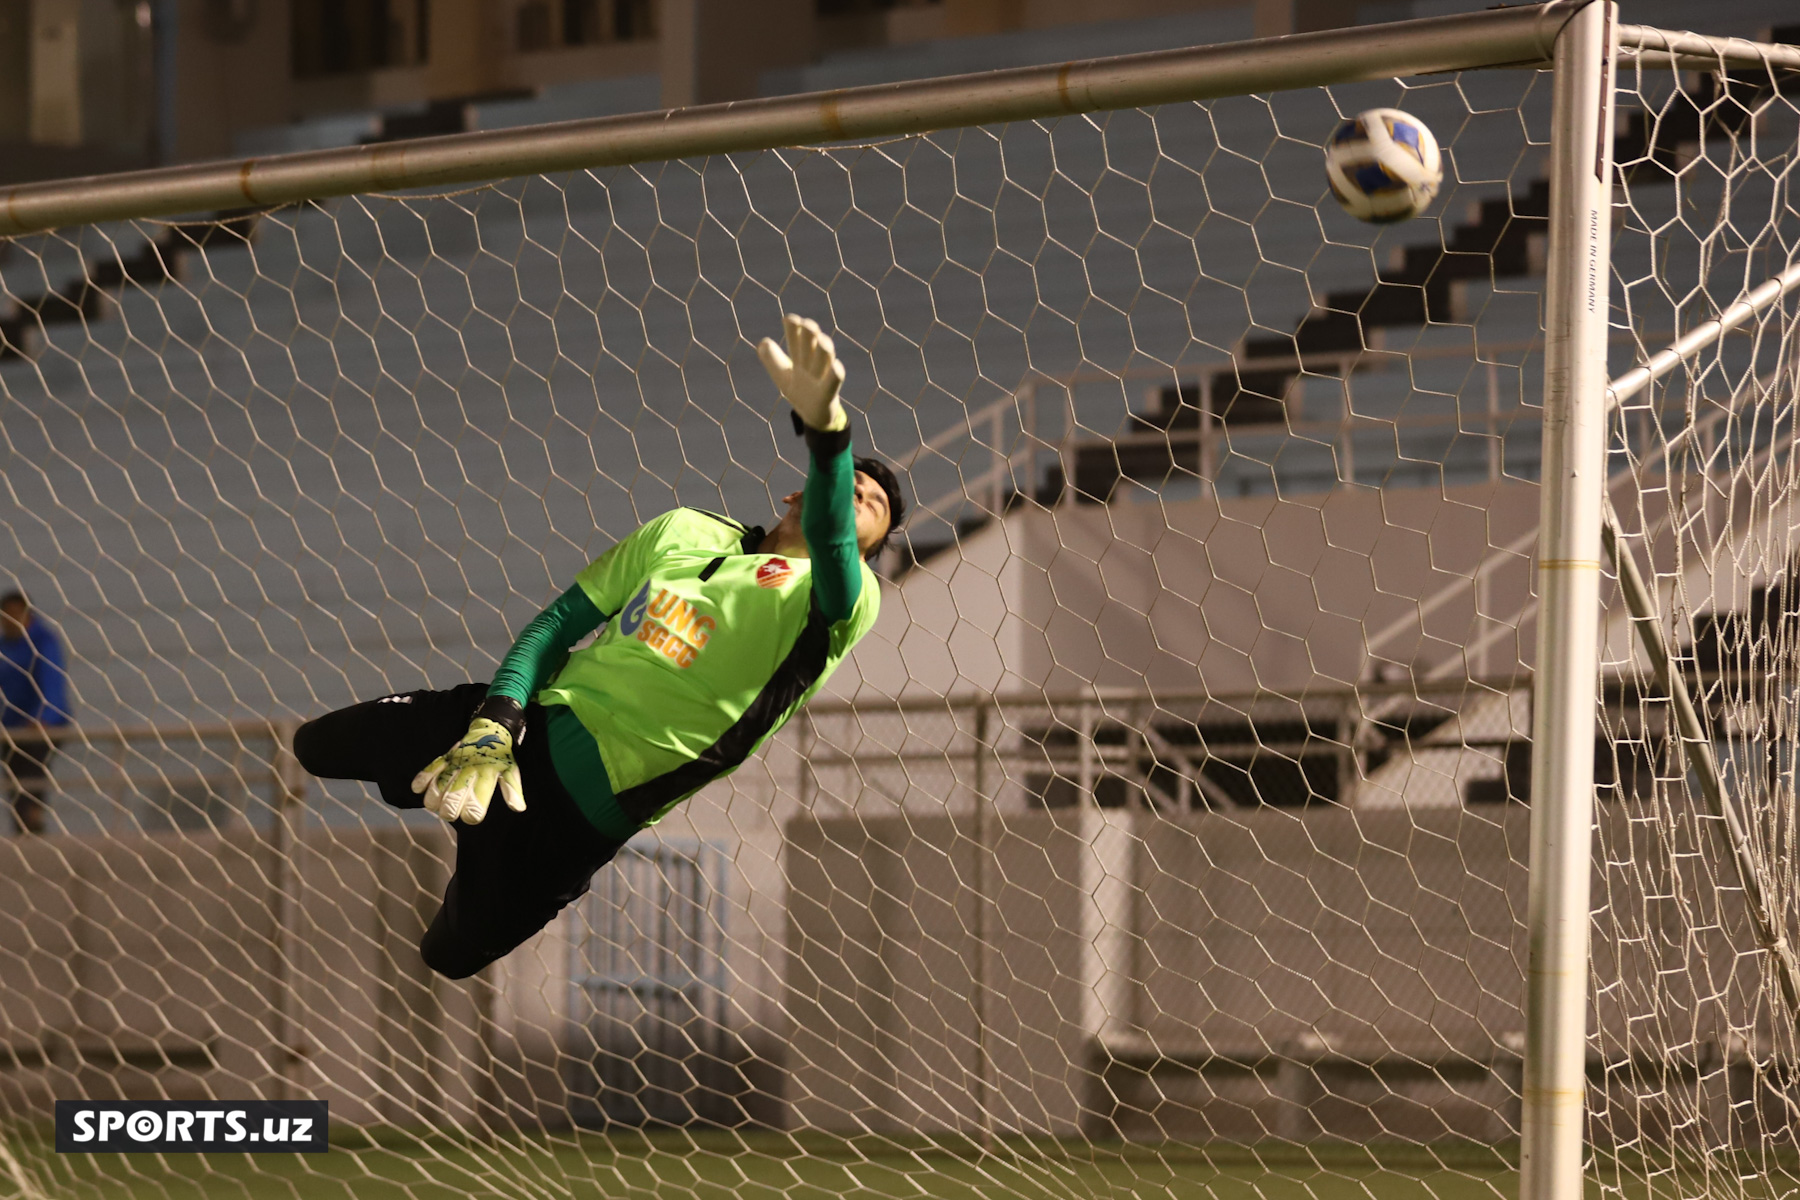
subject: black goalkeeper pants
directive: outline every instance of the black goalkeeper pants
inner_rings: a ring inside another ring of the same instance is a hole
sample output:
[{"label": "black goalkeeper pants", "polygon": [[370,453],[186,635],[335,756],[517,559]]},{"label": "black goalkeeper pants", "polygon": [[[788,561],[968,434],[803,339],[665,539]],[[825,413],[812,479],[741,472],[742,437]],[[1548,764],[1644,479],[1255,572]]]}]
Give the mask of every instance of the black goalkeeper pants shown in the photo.
[{"label": "black goalkeeper pants", "polygon": [[[457,843],[455,867],[439,910],[420,943],[421,954],[429,968],[452,979],[466,978],[515,949],[586,891],[595,872],[614,857],[621,845],[595,830],[562,785],[549,757],[543,708],[527,705],[525,733],[515,751],[527,808],[522,814],[507,807],[497,791],[481,824],[452,823]],[[423,797],[410,790],[414,776],[463,737],[473,712],[487,694],[487,684],[471,683],[448,690],[401,693],[343,708],[305,723],[295,733],[294,750],[300,764],[317,777],[360,780],[376,784],[386,804],[403,810],[423,807]]]}]

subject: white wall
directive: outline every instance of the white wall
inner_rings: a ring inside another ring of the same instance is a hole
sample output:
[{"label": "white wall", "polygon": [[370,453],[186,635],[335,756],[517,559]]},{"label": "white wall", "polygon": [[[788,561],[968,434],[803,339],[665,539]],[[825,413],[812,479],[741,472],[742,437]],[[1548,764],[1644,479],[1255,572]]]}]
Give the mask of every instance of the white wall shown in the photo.
[{"label": "white wall", "polygon": [[[1346,488],[1309,495],[1019,510],[909,574],[884,602],[880,623],[830,685],[833,693],[863,701],[975,693],[1067,695],[1111,687],[1221,696],[1264,689],[1295,696],[1307,688],[1353,686],[1384,666],[1423,673],[1460,660],[1464,646],[1485,635],[1504,639],[1473,667],[1479,674],[1504,676],[1529,667],[1535,631],[1516,622],[1530,588],[1530,554],[1507,548],[1537,523],[1537,486],[1510,482],[1441,490]],[[1421,618],[1421,605],[1443,592],[1449,599]],[[1479,601],[1473,577],[1489,561]]]}]

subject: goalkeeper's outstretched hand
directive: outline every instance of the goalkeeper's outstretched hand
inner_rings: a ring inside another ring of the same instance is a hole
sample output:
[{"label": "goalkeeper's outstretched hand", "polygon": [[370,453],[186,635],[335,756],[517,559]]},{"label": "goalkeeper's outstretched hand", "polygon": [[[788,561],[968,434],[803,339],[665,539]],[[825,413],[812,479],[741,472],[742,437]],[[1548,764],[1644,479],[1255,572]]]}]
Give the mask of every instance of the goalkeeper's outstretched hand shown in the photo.
[{"label": "goalkeeper's outstretched hand", "polygon": [[477,824],[485,818],[497,786],[507,806],[517,812],[525,811],[520,772],[513,756],[514,739],[504,726],[479,715],[471,721],[467,734],[453,747],[418,773],[412,783],[412,791],[425,795],[425,808],[446,820]]},{"label": "goalkeeper's outstretched hand", "polygon": [[783,321],[787,351],[770,338],[764,338],[758,346],[759,355],[768,373],[801,420],[813,430],[832,431],[847,428],[847,416],[839,399],[839,392],[845,378],[845,368],[835,354],[833,342],[813,320],[787,313]]}]

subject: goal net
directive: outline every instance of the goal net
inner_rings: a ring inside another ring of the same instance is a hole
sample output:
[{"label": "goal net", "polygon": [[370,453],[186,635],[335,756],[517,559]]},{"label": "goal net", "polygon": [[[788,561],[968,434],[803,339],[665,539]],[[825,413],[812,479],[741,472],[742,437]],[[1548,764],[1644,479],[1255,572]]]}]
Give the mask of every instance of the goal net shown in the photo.
[{"label": "goal net", "polygon": [[1616,584],[1603,617],[1594,942],[1595,1023],[1589,1061],[1593,1128],[1617,1155],[1599,1169],[1605,1185],[1672,1180],[1733,1194],[1750,1185],[1783,1195],[1794,1188],[1800,979],[1787,943],[1794,936],[1795,624],[1800,608],[1794,464],[1796,376],[1794,174],[1796,76],[1766,66],[1707,70],[1691,59],[1683,72],[1647,62],[1621,72],[1613,262],[1615,350],[1616,406],[1608,418],[1608,550]]},{"label": "goal net", "polygon": [[[1531,777],[1553,72],[1537,65],[1241,94],[811,147],[736,152],[190,217],[76,225],[0,241],[0,574],[67,643],[74,722],[51,762],[51,832],[0,840],[0,1196],[1127,1195],[1501,1196],[1516,1188],[1525,1054]],[[1796,94],[1785,51],[1690,38],[1673,57],[1627,26],[1617,79],[1606,508],[1595,763],[1588,1174],[1607,1194],[1794,1194],[1799,1009],[1781,964],[1795,905],[1795,404]],[[787,311],[818,318],[846,360],[856,445],[895,464],[915,511],[882,561],[882,618],[821,695],[758,756],[639,836],[544,933],[470,982],[433,977],[416,950],[455,861],[449,831],[362,788],[306,777],[288,749],[297,723],[360,698],[487,679],[519,630],[615,540],[677,504],[767,525],[803,477],[804,453],[754,351]],[[58,1156],[47,1138],[52,1099],[327,1099],[336,1143],[329,1156]],[[1422,119],[1445,149],[1443,193],[1423,218],[1378,228],[1343,214],[1326,190],[1322,146],[1344,117],[1385,105]]]}]

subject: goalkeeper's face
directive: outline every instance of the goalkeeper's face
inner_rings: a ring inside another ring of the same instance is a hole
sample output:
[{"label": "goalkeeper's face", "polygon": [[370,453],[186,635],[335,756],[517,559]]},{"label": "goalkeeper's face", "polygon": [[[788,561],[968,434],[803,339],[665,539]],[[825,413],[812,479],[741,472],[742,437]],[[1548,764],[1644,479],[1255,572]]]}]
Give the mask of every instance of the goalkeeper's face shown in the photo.
[{"label": "goalkeeper's face", "polygon": [[[860,471],[855,474],[854,506],[858,547],[864,558],[883,542],[890,528],[891,516],[887,493],[869,474]],[[784,531],[790,530],[794,536],[799,537],[804,493],[795,491],[782,498],[787,507],[781,523]]]}]

